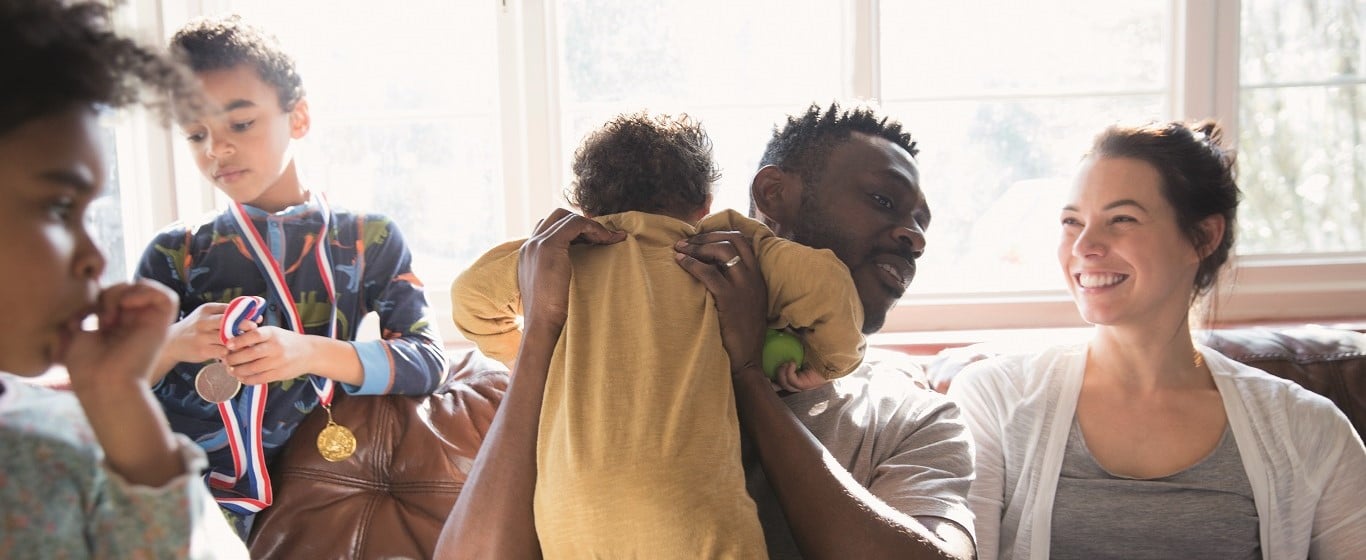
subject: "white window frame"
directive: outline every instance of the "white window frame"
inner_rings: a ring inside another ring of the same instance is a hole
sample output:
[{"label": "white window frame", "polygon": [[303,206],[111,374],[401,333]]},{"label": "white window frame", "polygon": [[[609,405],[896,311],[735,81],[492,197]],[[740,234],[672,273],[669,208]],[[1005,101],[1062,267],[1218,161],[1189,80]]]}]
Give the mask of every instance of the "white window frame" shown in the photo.
[{"label": "white window frame", "polygon": [[[560,75],[554,0],[498,0],[498,48],[502,167],[508,236],[527,234],[538,220],[561,203],[559,186],[565,184],[562,158],[574,148],[561,143]],[[1214,320],[1222,324],[1361,321],[1366,315],[1366,252],[1322,255],[1238,255],[1222,280]],[[1222,121],[1227,138],[1237,139],[1240,0],[1169,0],[1172,4],[1171,97],[1176,119],[1213,117]],[[175,219],[192,218],[214,207],[213,191],[200,177],[174,134],[152,121],[120,128],[120,170],[124,175],[126,242],[134,259],[156,229]],[[964,339],[966,333],[1031,328],[1066,328],[1084,326],[1064,290],[1045,291],[911,295],[895,307],[876,343],[906,340],[907,336]],[[846,45],[843,89],[850,97],[880,99],[878,0],[844,0],[846,18],[841,22]],[[122,10],[143,39],[163,43],[166,32],[162,17],[174,21],[200,13],[214,13],[224,8],[225,0],[137,0]],[[449,321],[445,290],[448,279],[431,279],[429,294],[449,342],[460,340]]]}]

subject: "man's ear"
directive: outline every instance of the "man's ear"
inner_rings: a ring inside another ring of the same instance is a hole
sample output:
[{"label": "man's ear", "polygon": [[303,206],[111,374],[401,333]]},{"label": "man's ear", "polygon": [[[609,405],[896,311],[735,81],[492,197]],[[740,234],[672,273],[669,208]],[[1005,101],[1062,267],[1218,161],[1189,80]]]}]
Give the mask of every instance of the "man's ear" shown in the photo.
[{"label": "man's ear", "polygon": [[311,125],[311,121],[308,104],[306,99],[302,98],[295,102],[294,108],[289,112],[290,130],[292,139],[299,139],[305,136],[309,130]]},{"label": "man's ear", "polygon": [[751,186],[751,195],[755,208],[756,217],[780,236],[795,225],[799,213],[802,191],[805,186],[797,174],[784,171],[776,165],[766,165],[756,173]]},{"label": "man's ear", "polygon": [[1227,224],[1223,215],[1219,214],[1213,214],[1201,220],[1199,225],[1204,237],[1204,243],[1197,250],[1198,257],[1202,260],[1213,252],[1219,245],[1224,235]]}]

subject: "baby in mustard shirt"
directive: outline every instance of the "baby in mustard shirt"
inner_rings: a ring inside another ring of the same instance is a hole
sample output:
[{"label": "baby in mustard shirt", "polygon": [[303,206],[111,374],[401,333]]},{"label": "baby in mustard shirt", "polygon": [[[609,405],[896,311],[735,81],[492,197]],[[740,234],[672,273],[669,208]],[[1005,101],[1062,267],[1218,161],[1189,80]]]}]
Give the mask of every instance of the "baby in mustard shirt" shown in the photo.
[{"label": "baby in mustard shirt", "polygon": [[[708,137],[696,120],[639,114],[620,116],[590,135],[575,154],[570,201],[610,229],[627,232],[626,241],[608,246],[573,246],[568,318],[551,363],[539,425],[534,509],[539,540],[545,557],[764,558],[767,550],[754,505],[746,492],[729,360],[721,341],[712,295],[675,261],[674,244],[699,233],[738,230],[752,241],[768,290],[769,327],[800,333],[806,348],[804,369],[821,381],[849,374],[861,361],[864,349],[863,310],[848,269],[833,253],[780,238],[759,222],[729,210],[709,215],[712,184],[718,177]],[[521,238],[494,247],[457,278],[452,287],[453,317],[460,331],[489,356],[511,365],[520,342],[521,299],[516,278]]]}]

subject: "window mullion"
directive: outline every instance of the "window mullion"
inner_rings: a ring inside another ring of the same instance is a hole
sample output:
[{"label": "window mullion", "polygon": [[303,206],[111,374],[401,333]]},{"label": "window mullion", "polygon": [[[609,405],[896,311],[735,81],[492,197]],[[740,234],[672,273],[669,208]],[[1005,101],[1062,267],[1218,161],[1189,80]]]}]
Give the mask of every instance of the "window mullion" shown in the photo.
[{"label": "window mullion", "polygon": [[850,0],[845,7],[845,43],[844,70],[845,88],[848,95],[855,98],[881,100],[880,73],[880,32],[879,9],[880,0]]}]

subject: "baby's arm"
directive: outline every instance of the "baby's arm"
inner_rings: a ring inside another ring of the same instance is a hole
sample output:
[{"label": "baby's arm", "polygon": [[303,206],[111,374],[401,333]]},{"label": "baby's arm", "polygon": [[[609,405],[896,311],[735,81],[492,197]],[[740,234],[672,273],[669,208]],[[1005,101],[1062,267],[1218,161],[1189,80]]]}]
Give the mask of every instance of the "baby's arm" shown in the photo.
[{"label": "baby's arm", "polygon": [[812,375],[817,375],[823,380],[838,378],[851,372],[861,363],[866,343],[861,331],[864,317],[861,303],[849,271],[831,251],[818,250],[786,240],[770,237],[755,244],[769,293],[769,323],[772,328],[793,328],[804,340],[806,365],[801,374],[803,378],[789,380],[795,387],[820,384]]},{"label": "baby's arm", "polygon": [[511,368],[521,342],[522,332],[517,319],[523,313],[522,300],[518,286],[518,260],[523,240],[515,240],[494,247],[458,276],[451,286],[452,318],[463,336],[476,344],[482,353],[503,363]]}]

